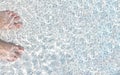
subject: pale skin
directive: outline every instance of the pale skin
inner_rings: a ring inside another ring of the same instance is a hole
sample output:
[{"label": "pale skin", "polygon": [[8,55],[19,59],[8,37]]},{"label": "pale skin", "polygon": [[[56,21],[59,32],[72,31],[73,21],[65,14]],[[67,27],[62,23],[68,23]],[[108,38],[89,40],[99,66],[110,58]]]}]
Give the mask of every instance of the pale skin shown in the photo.
[{"label": "pale skin", "polygon": [[[18,59],[21,55],[23,53],[24,49],[22,46],[18,45],[8,42],[1,40],[0,41],[0,60],[5,61],[14,61]],[[7,11],[0,11],[0,28],[1,30],[16,29],[20,28],[22,25],[22,23],[20,21],[20,16],[17,15],[19,14],[12,12],[14,11],[5,10]]]}]

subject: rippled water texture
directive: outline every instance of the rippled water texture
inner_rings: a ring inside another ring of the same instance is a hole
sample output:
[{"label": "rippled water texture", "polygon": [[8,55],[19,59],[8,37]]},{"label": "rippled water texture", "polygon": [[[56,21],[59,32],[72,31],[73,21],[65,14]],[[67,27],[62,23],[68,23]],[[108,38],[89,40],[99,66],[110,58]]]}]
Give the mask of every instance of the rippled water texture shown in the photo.
[{"label": "rippled water texture", "polygon": [[19,13],[22,19],[24,25],[20,30],[14,31],[0,31],[1,36],[0,37],[1,39],[22,45],[25,49],[25,51],[21,58],[15,62],[10,63],[10,62],[6,63],[1,61],[0,64],[0,75],[120,75],[120,1],[118,0],[0,0],[0,11],[8,9]]}]

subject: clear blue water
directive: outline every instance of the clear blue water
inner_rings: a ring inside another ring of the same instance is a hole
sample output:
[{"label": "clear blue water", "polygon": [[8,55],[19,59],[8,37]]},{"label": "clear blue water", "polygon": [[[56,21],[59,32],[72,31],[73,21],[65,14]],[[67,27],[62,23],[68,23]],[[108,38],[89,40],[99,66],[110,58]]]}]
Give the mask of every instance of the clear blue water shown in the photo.
[{"label": "clear blue water", "polygon": [[15,62],[0,62],[0,75],[120,75],[120,19],[120,13],[119,15],[120,9],[120,5],[118,0],[0,0],[0,7],[1,11],[7,9],[15,11],[19,13],[22,19],[24,25],[20,30],[14,31],[0,31],[1,35],[1,39],[19,44],[25,47],[25,51],[20,59]]}]

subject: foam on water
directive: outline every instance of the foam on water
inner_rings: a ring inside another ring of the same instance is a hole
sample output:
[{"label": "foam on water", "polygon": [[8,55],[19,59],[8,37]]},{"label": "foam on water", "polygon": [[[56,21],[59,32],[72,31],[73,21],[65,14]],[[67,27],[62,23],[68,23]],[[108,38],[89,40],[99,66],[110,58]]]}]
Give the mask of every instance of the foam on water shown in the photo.
[{"label": "foam on water", "polygon": [[120,8],[119,1],[117,0],[0,0],[0,7],[1,11],[7,9],[12,10],[19,13],[22,19],[24,26],[20,30],[14,31],[0,31],[1,35],[1,39],[22,45],[25,49],[25,51],[21,58],[15,62],[11,63],[0,62],[0,75],[119,75],[120,71],[120,22],[119,24],[120,20],[119,21],[120,16],[119,11],[120,13]]}]

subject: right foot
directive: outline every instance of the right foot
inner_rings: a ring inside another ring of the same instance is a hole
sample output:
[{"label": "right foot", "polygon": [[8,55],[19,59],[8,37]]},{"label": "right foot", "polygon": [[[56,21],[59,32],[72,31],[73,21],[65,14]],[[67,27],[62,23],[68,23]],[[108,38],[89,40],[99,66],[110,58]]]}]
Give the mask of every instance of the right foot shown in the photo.
[{"label": "right foot", "polygon": [[1,40],[0,41],[0,60],[7,61],[14,61],[18,59],[16,58],[19,58],[23,52],[24,50],[24,48],[18,45],[12,44],[14,43],[5,42]]},{"label": "right foot", "polygon": [[16,29],[21,27],[22,26],[22,22],[18,21],[20,20],[20,16],[17,15],[19,14],[12,12],[14,11],[5,10],[7,11],[0,11],[0,29]]}]

